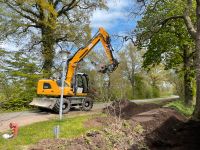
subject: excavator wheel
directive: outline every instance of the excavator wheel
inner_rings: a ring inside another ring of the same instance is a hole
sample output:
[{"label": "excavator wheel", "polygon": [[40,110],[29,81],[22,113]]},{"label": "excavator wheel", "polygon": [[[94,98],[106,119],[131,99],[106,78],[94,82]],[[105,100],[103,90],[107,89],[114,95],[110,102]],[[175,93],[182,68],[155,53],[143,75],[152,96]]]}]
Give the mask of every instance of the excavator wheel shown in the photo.
[{"label": "excavator wheel", "polygon": [[88,98],[84,99],[84,100],[82,104],[82,110],[87,111],[91,110],[93,106],[93,102],[91,98]]},{"label": "excavator wheel", "polygon": [[[63,114],[67,113],[70,109],[71,108],[71,104],[70,100],[67,99],[63,99],[63,104],[62,109],[63,107],[62,112]],[[59,113],[60,107],[60,100],[57,100],[56,104],[54,106],[53,110],[57,113]]]}]

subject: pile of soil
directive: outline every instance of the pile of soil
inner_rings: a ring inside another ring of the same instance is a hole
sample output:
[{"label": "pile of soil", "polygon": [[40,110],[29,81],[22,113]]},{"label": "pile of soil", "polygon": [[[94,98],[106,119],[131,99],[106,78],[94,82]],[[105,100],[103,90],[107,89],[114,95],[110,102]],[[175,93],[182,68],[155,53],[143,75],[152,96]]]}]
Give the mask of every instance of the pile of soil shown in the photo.
[{"label": "pile of soil", "polygon": [[133,116],[137,114],[151,110],[156,108],[160,108],[161,106],[162,105],[154,104],[147,104],[139,105],[135,103],[128,100],[118,100],[120,101],[115,101],[109,106],[103,109],[103,112],[113,116],[119,116],[123,119],[129,119]]},{"label": "pile of soil", "polygon": [[200,145],[199,141],[200,137],[200,129],[199,131],[200,126],[200,122],[192,121],[190,120],[186,122],[179,120],[176,118],[172,117],[168,119],[160,126],[153,131],[151,133],[147,134],[145,140],[150,149],[160,150],[161,149],[180,150],[195,150],[200,149]]},{"label": "pile of soil", "polygon": [[192,121],[178,113],[178,112],[172,109],[166,108],[162,108],[161,105],[154,104],[150,104],[138,105],[134,103],[127,100],[123,100],[114,102],[108,107],[103,109],[103,112],[110,114],[108,117],[101,117],[93,118],[85,123],[85,128],[94,127],[99,127],[103,126],[103,129],[100,131],[91,131],[85,135],[81,137],[74,139],[69,140],[65,139],[48,139],[40,141],[40,142],[32,147],[31,150],[43,150],[47,149],[51,150],[58,149],[68,149],[85,150],[100,149],[104,150],[111,149],[115,150],[122,149],[136,150],[141,149],[166,150],[164,149],[177,150],[200,149],[200,145],[199,141],[200,137],[200,122]]},{"label": "pile of soil", "polygon": [[180,122],[184,122],[188,119],[186,117],[180,114],[176,111],[169,108],[157,108],[159,109],[155,109],[132,116],[132,118],[129,118],[134,122],[138,122],[142,125],[145,130],[146,135],[147,134],[154,131],[155,130],[167,122],[167,124],[163,129],[163,131],[167,131],[165,130],[174,126],[174,124],[178,124]]},{"label": "pile of soil", "polygon": [[93,133],[88,133],[84,136],[74,139],[69,140],[65,139],[46,139],[42,140],[35,145],[30,147],[29,150],[85,150],[102,149],[106,149],[107,146],[104,139],[101,134],[98,133],[100,132],[91,132]]},{"label": "pile of soil", "polygon": [[[200,149],[200,145],[199,141],[200,137],[200,122],[191,121],[187,118],[176,111],[172,109],[168,108],[163,108],[162,109],[160,105],[152,104],[138,105],[132,102],[125,100],[120,100],[122,101],[113,102],[111,105],[104,109],[104,113],[105,112],[114,116],[121,116],[121,118],[131,120],[133,127],[137,123],[141,124],[145,131],[143,137],[144,135],[144,142],[149,149],[161,150],[165,149],[180,150],[196,149]],[[139,147],[136,145],[132,145],[131,149],[136,149]]]}]

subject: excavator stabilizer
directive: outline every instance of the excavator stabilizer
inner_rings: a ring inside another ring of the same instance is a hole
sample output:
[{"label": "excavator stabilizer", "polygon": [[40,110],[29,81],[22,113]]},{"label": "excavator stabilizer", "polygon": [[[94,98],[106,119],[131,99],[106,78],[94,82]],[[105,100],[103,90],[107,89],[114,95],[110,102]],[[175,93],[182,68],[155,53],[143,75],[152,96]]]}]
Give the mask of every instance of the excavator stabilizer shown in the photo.
[{"label": "excavator stabilizer", "polygon": [[44,108],[53,109],[54,105],[55,106],[57,99],[58,98],[34,98],[33,101],[28,105],[40,107]]}]

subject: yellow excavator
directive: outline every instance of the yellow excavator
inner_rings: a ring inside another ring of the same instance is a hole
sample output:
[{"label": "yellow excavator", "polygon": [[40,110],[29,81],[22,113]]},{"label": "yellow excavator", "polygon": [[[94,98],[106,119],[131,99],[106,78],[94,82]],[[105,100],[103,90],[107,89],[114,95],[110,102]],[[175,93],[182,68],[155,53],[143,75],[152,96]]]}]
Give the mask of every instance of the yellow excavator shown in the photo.
[{"label": "yellow excavator", "polygon": [[[64,97],[62,109],[63,109],[62,113],[67,113],[70,109],[70,108],[78,106],[82,108],[82,110],[88,111],[88,110],[92,109],[93,105],[93,101],[91,98],[87,97],[88,92],[89,92],[88,84],[89,78],[88,80],[88,75],[84,73],[76,73],[76,69],[79,62],[83,60],[83,59],[92,49],[98,42],[101,42],[104,48],[107,57],[109,61],[108,65],[101,66],[99,70],[98,71],[102,73],[111,73],[116,69],[118,65],[118,61],[114,58],[112,53],[113,49],[110,42],[110,37],[108,33],[106,32],[104,28],[99,28],[99,30],[88,43],[85,48],[80,48],[72,57],[67,60],[67,68],[64,86],[63,98]],[[39,107],[40,108],[46,108],[51,109],[58,113],[59,111],[61,91],[62,90],[61,85],[61,80],[43,79],[42,79],[38,81],[37,92],[37,94],[41,96],[46,96],[42,98],[34,98],[30,105]]]}]

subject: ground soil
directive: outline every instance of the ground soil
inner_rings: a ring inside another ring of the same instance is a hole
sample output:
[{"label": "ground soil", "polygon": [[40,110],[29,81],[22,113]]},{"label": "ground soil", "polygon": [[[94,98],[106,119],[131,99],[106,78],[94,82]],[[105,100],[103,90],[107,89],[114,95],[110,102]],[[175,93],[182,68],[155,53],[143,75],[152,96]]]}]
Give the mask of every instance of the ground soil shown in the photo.
[{"label": "ground soil", "polygon": [[138,105],[132,102],[125,100],[121,100],[113,103],[109,106],[103,109],[103,112],[109,114],[108,117],[100,117],[94,118],[86,122],[85,125],[87,128],[92,126],[103,127],[102,131],[91,131],[85,135],[81,137],[74,139],[69,140],[63,139],[48,139],[40,141],[39,143],[29,148],[32,150],[59,149],[81,150],[91,149],[99,149],[103,150],[112,149],[116,150],[120,149],[138,150],[136,149],[169,150],[193,150],[200,149],[200,122],[192,121],[178,113],[177,111],[168,108],[164,108],[160,105],[152,104]]},{"label": "ground soil", "polygon": [[146,135],[145,140],[150,149],[161,150],[196,150],[200,149],[200,129],[199,131],[200,126],[200,122],[192,121],[190,120],[185,122],[176,118],[177,117],[170,117],[160,126],[148,134]]},{"label": "ground soil", "polygon": [[114,102],[109,106],[103,109],[103,112],[114,116],[119,116],[123,119],[129,119],[135,115],[140,113],[148,111],[153,109],[162,107],[162,105],[160,104],[147,104],[139,105],[135,103],[128,100],[119,100]]}]

